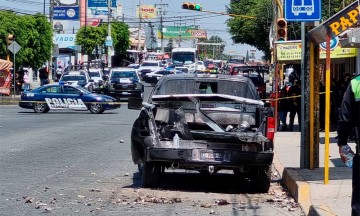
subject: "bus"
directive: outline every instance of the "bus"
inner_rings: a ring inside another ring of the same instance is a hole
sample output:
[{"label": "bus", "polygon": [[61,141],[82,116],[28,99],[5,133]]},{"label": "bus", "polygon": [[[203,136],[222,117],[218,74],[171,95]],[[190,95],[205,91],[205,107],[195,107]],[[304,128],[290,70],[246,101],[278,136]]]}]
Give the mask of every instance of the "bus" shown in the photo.
[{"label": "bus", "polygon": [[198,54],[196,48],[174,48],[172,51],[172,56],[171,54],[172,62],[172,63],[176,65],[177,66],[184,66],[188,68],[188,72],[192,73],[196,71],[197,69]]},{"label": "bus", "polygon": [[292,0],[291,8],[292,12],[295,16],[297,16],[301,13],[306,13],[308,17],[309,16],[313,14],[315,9],[314,8],[314,0]]}]

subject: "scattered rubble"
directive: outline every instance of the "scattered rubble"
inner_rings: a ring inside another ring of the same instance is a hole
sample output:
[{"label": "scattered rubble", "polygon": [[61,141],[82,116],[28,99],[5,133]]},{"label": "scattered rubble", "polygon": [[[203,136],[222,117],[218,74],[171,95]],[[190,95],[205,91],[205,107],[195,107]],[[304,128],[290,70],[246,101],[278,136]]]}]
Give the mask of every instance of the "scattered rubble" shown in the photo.
[{"label": "scattered rubble", "polygon": [[148,195],[144,195],[146,196],[139,196],[135,198],[134,202],[137,203],[152,203],[169,204],[178,203],[182,202],[181,198],[176,197],[170,198],[160,197],[160,198]]},{"label": "scattered rubble", "polygon": [[25,201],[25,203],[33,203],[34,199],[34,198],[26,196],[23,197],[23,198]]}]

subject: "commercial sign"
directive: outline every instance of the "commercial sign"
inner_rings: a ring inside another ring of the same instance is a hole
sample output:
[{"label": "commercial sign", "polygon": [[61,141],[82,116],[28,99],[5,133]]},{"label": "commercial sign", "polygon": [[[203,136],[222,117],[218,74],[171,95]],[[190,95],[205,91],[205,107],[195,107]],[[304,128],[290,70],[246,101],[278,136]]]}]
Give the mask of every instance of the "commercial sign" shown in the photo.
[{"label": "commercial sign", "polygon": [[326,36],[328,31],[330,33],[332,37],[337,36],[346,30],[358,23],[359,10],[358,5],[358,1],[354,1],[353,3],[349,5],[339,12],[320,25],[309,31],[309,34],[314,41],[318,43],[318,44],[323,42],[326,41]]},{"label": "commercial sign", "polygon": [[[301,60],[302,48],[301,42],[292,42],[294,43],[288,42],[290,43],[282,43],[276,44],[277,60],[282,61],[288,61]],[[334,49],[330,51],[330,57],[333,59],[339,58],[343,58],[356,57],[357,55],[357,49],[355,48],[341,48],[338,42],[335,48],[334,46]],[[319,52],[320,56],[320,59],[326,59],[326,50],[321,48]]]},{"label": "commercial sign", "polygon": [[[88,0],[87,3],[88,1],[88,5],[86,6],[91,7],[106,7],[107,9],[108,5],[108,0]],[[111,0],[111,7],[116,7],[116,5],[117,1],[115,0]]]},{"label": "commercial sign", "polygon": [[[87,3],[87,18],[103,19],[107,20],[108,18],[108,0],[88,0]],[[115,0],[111,0],[111,17],[116,17],[117,15],[117,1]]]},{"label": "commercial sign", "polygon": [[141,5],[140,9],[139,6],[137,7],[136,14],[137,17],[140,17],[144,19],[154,19],[158,16],[157,15],[155,6],[151,5]]},{"label": "commercial sign", "polygon": [[191,37],[196,38],[207,38],[207,34],[206,30],[190,30],[191,36]]},{"label": "commercial sign", "polygon": [[[172,38],[176,38],[181,36],[182,39],[191,38],[206,38],[206,30],[199,30],[194,28],[196,27],[192,26],[167,26],[163,28],[163,38],[167,39]],[[159,39],[161,37],[161,33],[159,29],[158,34]]]},{"label": "commercial sign", "polygon": [[298,43],[286,43],[276,44],[276,48],[277,60],[282,61],[297,60],[301,60],[301,48],[302,46],[300,42],[296,42]]},{"label": "commercial sign", "polygon": [[60,48],[68,48],[73,49],[75,45],[75,42],[76,34],[55,34],[55,35],[53,39],[54,43],[59,45],[57,46]]},{"label": "commercial sign", "polygon": [[79,7],[74,7],[60,6],[58,7],[54,7],[53,18],[55,20],[79,20]]},{"label": "commercial sign", "polygon": [[54,6],[79,6],[79,0],[54,0]]}]

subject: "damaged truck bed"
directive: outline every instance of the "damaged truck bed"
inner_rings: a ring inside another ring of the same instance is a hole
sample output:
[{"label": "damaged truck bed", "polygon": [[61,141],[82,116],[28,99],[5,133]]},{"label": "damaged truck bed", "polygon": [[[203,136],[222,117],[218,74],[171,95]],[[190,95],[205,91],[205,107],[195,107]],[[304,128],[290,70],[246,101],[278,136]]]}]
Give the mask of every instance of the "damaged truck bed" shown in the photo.
[{"label": "damaged truck bed", "polygon": [[[138,164],[143,177],[143,187],[156,187],[161,177],[166,168],[196,170],[203,174],[212,174],[224,169],[233,171],[235,175],[251,177],[254,189],[264,193],[269,189],[270,183],[271,164],[273,159],[273,147],[274,121],[271,110],[264,107],[264,103],[258,98],[255,87],[246,78],[226,79],[222,77],[204,78],[196,76],[191,77],[187,76],[180,80],[179,76],[171,75],[162,79],[156,86],[148,102],[142,103],[140,114],[133,126],[131,137],[132,141],[132,155],[134,163]],[[188,87],[184,89],[180,88],[177,92],[165,91],[171,86],[166,86],[174,80]],[[220,84],[228,84],[223,88],[229,88],[231,83],[236,89],[240,85],[243,92],[237,91],[232,95],[226,90],[220,90],[224,87]],[[129,100],[129,108],[140,108],[135,101]],[[208,87],[206,94],[201,91]],[[176,135],[181,139],[176,142]]]}]

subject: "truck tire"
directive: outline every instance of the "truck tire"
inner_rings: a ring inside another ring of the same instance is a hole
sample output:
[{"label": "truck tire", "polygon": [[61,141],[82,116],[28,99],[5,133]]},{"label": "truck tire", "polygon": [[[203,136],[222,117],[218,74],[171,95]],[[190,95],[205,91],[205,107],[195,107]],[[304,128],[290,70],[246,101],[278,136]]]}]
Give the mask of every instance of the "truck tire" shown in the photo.
[{"label": "truck tire", "polygon": [[271,165],[267,166],[257,167],[253,167],[251,170],[251,175],[252,189],[256,192],[263,193],[267,193],[270,187],[271,175]]},{"label": "truck tire", "polygon": [[154,188],[158,186],[159,184],[160,177],[161,171],[161,166],[154,162],[144,162],[143,166],[142,177],[142,183],[143,187],[148,188]]}]

